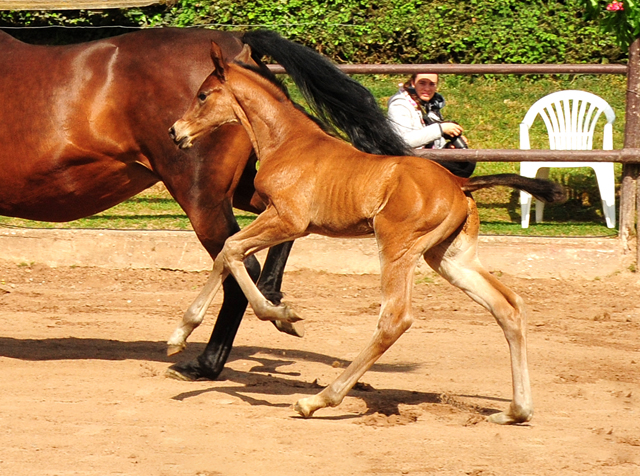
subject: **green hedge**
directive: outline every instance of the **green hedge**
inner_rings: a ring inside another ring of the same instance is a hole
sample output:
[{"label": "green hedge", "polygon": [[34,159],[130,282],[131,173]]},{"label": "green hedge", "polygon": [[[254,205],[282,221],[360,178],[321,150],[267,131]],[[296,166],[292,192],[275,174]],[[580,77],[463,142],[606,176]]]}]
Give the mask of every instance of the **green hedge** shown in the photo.
[{"label": "green hedge", "polygon": [[[55,12],[7,13],[0,15],[0,25],[98,25],[179,26],[208,25],[220,29],[245,30],[262,26],[278,31],[288,38],[310,46],[338,62],[359,63],[586,63],[623,62],[627,55],[617,47],[612,36],[602,32],[596,23],[585,19],[582,3],[578,0],[521,1],[515,0],[232,0],[181,0],[146,8],[97,12]],[[48,36],[58,42],[73,41],[119,33],[115,30],[20,32],[37,42]]]}]

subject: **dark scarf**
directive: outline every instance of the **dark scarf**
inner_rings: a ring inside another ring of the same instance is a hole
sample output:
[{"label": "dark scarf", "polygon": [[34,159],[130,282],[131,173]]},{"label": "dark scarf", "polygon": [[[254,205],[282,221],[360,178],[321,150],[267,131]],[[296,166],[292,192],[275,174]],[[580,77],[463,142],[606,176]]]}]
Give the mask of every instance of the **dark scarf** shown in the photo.
[{"label": "dark scarf", "polygon": [[445,100],[443,96],[436,92],[433,97],[429,101],[425,101],[419,100],[418,104],[420,105],[421,111],[426,125],[444,121],[441,113],[441,109],[445,107]]}]

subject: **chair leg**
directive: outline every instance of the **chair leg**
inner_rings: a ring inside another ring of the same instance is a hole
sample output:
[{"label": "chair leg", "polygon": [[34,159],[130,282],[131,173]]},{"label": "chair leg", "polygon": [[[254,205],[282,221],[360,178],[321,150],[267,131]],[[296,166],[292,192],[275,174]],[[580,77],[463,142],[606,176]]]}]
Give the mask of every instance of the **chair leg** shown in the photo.
[{"label": "chair leg", "polygon": [[616,221],[615,198],[615,182],[614,163],[607,163],[605,164],[601,164],[596,168],[594,168],[599,189],[602,201],[603,211],[607,227],[610,228],[615,228]]},{"label": "chair leg", "polygon": [[[544,202],[537,200],[535,200],[536,219],[536,223],[542,223],[543,221],[544,206],[545,206]],[[546,167],[542,167],[538,169],[536,174],[536,178],[549,179],[550,168]]]},{"label": "chair leg", "polygon": [[[530,221],[530,211],[533,198],[528,192],[520,192],[521,216],[521,228],[528,228]],[[525,177],[532,178],[536,177],[539,167],[537,163],[533,162],[521,162],[520,167],[520,175]]]},{"label": "chair leg", "polygon": [[528,228],[530,220],[530,212],[532,199],[532,195],[526,192],[520,191],[521,217],[521,228]]},{"label": "chair leg", "polygon": [[535,209],[536,223],[543,223],[544,202],[538,201],[540,200],[535,200]]}]

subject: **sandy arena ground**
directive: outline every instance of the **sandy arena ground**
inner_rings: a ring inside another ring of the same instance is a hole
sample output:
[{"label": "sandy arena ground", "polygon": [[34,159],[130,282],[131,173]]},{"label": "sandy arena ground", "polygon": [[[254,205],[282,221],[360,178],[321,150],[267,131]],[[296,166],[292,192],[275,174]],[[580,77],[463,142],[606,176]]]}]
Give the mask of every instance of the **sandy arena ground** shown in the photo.
[{"label": "sandy arena ground", "polygon": [[184,355],[166,358],[165,341],[207,277],[204,272],[28,265],[0,262],[0,474],[9,476],[118,475],[137,476],[438,475],[509,476],[519,475],[639,475],[640,467],[640,276],[627,271],[594,278],[523,278],[504,273],[500,279],[523,296],[529,308],[529,357],[536,412],[530,424],[504,427],[485,422],[484,414],[507,408],[512,390],[506,340],[488,312],[429,271],[417,275],[414,295],[415,323],[337,408],[319,410],[311,420],[300,419],[290,407],[297,399],[314,393],[334,379],[365,345],[375,326],[379,304],[379,275],[330,274],[306,269],[286,273],[285,297],[306,319],[306,337],[298,339],[278,333],[271,324],[261,322],[249,311],[240,329],[230,360],[219,381],[181,382],[164,377],[170,362],[196,357],[209,337],[215,316],[211,311],[202,327],[195,332]]}]

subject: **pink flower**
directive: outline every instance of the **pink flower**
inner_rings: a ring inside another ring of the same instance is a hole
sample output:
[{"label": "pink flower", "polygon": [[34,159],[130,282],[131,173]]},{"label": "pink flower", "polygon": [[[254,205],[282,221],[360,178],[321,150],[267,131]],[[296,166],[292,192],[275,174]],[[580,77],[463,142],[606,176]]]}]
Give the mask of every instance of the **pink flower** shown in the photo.
[{"label": "pink flower", "polygon": [[623,3],[620,1],[613,0],[608,6],[607,4],[606,10],[609,11],[620,11],[624,10]]}]

